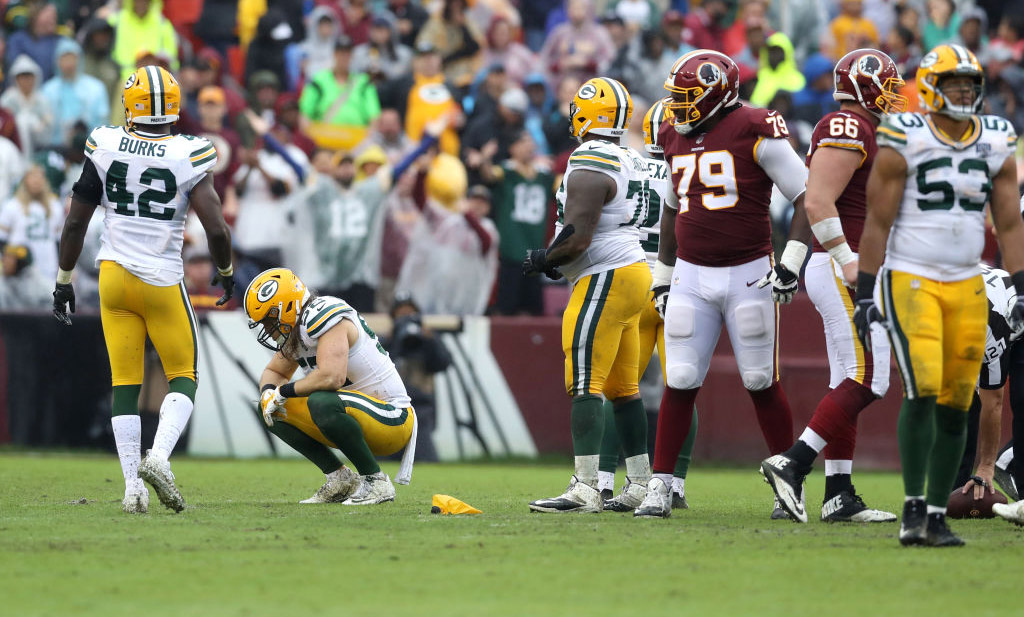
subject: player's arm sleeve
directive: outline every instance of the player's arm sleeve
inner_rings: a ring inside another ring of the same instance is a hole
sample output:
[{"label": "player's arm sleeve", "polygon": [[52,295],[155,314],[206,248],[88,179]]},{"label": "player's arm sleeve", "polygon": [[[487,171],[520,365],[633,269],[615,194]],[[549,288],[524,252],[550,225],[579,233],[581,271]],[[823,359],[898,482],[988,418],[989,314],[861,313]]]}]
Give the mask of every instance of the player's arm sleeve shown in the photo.
[{"label": "player's arm sleeve", "polygon": [[575,169],[584,169],[599,172],[609,176],[614,180],[621,174],[623,169],[622,164],[618,158],[613,155],[600,150],[589,150],[581,151],[577,150],[569,158],[566,174]]},{"label": "player's arm sleeve", "polygon": [[891,147],[901,152],[907,144],[907,136],[905,131],[886,120],[881,123],[877,129],[876,134],[876,139],[878,147]]},{"label": "player's arm sleeve", "polygon": [[679,207],[679,198],[670,178],[669,188],[666,192],[665,198],[663,201],[663,205],[671,210],[678,211]]},{"label": "player's arm sleeve", "polygon": [[101,201],[103,192],[103,185],[95,166],[91,158],[86,158],[83,169],[79,178],[75,183],[72,188],[74,198],[86,204],[94,206],[99,205]]},{"label": "player's arm sleeve", "polygon": [[206,139],[198,140],[199,144],[189,153],[189,167],[191,171],[191,175],[186,188],[186,194],[190,193],[195,186],[217,163],[218,157],[216,150],[212,143]]},{"label": "player's arm sleeve", "polygon": [[303,320],[307,336],[313,341],[347,317],[355,323],[354,311],[345,302],[332,302],[313,307],[304,316]]},{"label": "player's arm sleeve", "polygon": [[804,163],[794,150],[786,139],[778,139],[773,138],[760,140],[755,148],[755,158],[759,166],[765,171],[782,193],[789,201],[793,201],[806,190],[807,169]]}]

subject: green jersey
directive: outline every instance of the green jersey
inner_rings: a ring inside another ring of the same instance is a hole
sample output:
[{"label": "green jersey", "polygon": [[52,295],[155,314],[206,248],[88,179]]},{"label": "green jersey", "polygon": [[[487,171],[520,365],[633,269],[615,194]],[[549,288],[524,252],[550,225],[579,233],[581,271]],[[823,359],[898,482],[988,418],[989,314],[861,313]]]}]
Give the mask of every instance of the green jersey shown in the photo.
[{"label": "green jersey", "polygon": [[543,247],[548,227],[549,206],[554,196],[554,176],[547,170],[539,170],[532,179],[528,179],[516,171],[510,160],[501,165],[502,178],[495,187],[493,216],[500,235],[499,255],[502,260],[520,262],[528,250]]}]

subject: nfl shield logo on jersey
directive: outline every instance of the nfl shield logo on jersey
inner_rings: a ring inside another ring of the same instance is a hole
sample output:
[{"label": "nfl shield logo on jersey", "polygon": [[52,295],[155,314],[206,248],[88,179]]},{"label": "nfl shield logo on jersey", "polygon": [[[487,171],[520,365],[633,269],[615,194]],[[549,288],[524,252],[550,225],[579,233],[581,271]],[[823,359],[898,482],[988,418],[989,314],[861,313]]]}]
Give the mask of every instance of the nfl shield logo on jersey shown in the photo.
[{"label": "nfl shield logo on jersey", "polygon": [[979,156],[987,156],[991,154],[992,147],[990,143],[983,142],[976,145],[976,151]]}]

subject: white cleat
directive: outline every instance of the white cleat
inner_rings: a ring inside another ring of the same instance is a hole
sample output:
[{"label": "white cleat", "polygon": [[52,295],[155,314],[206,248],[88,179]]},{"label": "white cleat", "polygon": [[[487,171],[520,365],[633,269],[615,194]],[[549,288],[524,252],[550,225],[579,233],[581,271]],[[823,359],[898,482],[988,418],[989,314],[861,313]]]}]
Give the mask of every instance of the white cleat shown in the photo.
[{"label": "white cleat", "polygon": [[647,493],[647,485],[633,482],[628,477],[620,495],[604,501],[603,506],[604,510],[619,512],[629,512],[633,511],[641,505]]},{"label": "white cleat", "polygon": [[529,504],[530,510],[535,512],[550,513],[582,512],[589,513],[602,512],[603,506],[600,491],[593,487],[579,481],[574,474],[571,479],[570,484],[562,495],[552,498],[536,500]]},{"label": "white cleat", "polygon": [[151,485],[156,492],[159,499],[164,506],[176,512],[181,512],[185,507],[184,499],[176,487],[169,463],[166,459],[160,459],[152,455],[151,451],[147,451],[147,455],[140,465],[138,471],[139,477]]},{"label": "white cleat", "polygon": [[993,504],[992,509],[993,513],[1019,526],[1024,526],[1024,499],[1010,504]]},{"label": "white cleat", "polygon": [[343,502],[359,488],[361,480],[359,475],[345,465],[330,474],[326,474],[326,481],[313,496],[299,502],[304,504],[325,503],[338,503]]},{"label": "white cleat", "polygon": [[342,502],[342,505],[352,506],[373,505],[388,502],[393,502],[396,494],[395,489],[388,475],[381,472],[361,477],[361,483],[358,488],[349,498]]},{"label": "white cleat", "polygon": [[652,478],[649,482],[647,486],[646,494],[642,502],[634,512],[634,517],[645,518],[670,518],[672,510],[672,493],[668,486],[659,478]]},{"label": "white cleat", "polygon": [[122,504],[122,511],[131,514],[144,514],[148,513],[149,497],[148,489],[142,483],[138,488],[126,489]]}]

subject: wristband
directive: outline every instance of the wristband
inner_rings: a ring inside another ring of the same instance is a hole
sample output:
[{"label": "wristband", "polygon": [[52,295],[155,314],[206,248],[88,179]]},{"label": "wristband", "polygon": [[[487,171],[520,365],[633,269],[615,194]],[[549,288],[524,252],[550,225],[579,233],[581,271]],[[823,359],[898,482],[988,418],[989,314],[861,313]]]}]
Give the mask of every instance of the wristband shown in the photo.
[{"label": "wristband", "polygon": [[856,260],[857,256],[852,251],[848,243],[845,241],[831,248],[827,249],[830,255],[840,266],[844,266]]},{"label": "wristband", "polygon": [[233,276],[233,265],[229,264],[226,268],[217,267],[218,274],[222,277],[229,277]]},{"label": "wristband", "polygon": [[654,263],[652,290],[654,287],[665,286],[670,284],[671,279],[674,268],[658,260]]},{"label": "wristband", "polygon": [[856,294],[856,300],[873,299],[874,293],[874,288],[876,280],[876,275],[868,273],[869,272],[860,271],[858,275]]},{"label": "wristband", "polygon": [[808,249],[807,245],[801,242],[794,240],[789,240],[780,259],[780,264],[785,267],[791,272],[798,275],[804,263]]},{"label": "wristband", "polygon": [[278,393],[282,396],[286,398],[293,398],[297,396],[295,389],[295,382],[291,382],[283,385],[278,388]]},{"label": "wristband", "polygon": [[67,284],[71,283],[72,275],[72,271],[61,269],[59,267],[56,280],[57,284]]},{"label": "wristband", "polygon": [[261,394],[266,391],[268,390],[272,390],[276,388],[277,387],[273,384],[268,383],[263,385],[260,390]]},{"label": "wristband", "polygon": [[1017,293],[1018,297],[1024,297],[1024,269],[1016,272],[1011,275],[1011,279],[1013,283]]},{"label": "wristband", "polygon": [[811,225],[812,232],[819,243],[823,245],[825,243],[843,236],[844,235],[840,219],[836,216],[825,219]]}]

